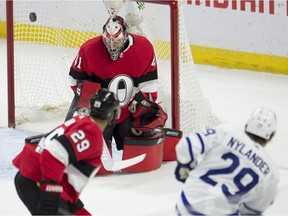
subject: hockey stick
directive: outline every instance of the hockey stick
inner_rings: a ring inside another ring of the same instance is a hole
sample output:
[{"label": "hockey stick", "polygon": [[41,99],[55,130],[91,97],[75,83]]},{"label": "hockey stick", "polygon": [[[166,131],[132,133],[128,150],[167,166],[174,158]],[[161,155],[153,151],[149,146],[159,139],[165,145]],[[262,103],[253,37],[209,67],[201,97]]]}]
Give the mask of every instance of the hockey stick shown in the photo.
[{"label": "hockey stick", "polygon": [[[75,94],[73,98],[72,102],[70,106],[67,114],[65,118],[65,122],[66,121],[72,118],[74,114],[78,107],[77,106],[78,102],[80,99],[80,95],[76,93]],[[69,72],[71,65],[70,58],[69,56],[65,54],[62,58],[64,62],[65,66]]]},{"label": "hockey stick", "polygon": [[132,158],[125,160],[119,161],[113,160],[106,144],[104,144],[101,158],[101,161],[104,167],[107,171],[117,171],[131,166],[143,161],[146,156],[146,154],[142,154]]}]

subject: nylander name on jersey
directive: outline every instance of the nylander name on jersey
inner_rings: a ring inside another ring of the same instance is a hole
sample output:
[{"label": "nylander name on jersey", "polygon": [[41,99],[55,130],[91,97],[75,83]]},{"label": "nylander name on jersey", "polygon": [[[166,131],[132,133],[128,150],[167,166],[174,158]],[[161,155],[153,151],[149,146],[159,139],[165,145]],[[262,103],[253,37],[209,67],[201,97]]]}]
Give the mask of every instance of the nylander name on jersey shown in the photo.
[{"label": "nylander name on jersey", "polygon": [[238,140],[235,138],[233,136],[227,144],[227,146],[237,151],[241,154],[248,158],[264,175],[267,175],[270,171],[270,169],[267,163],[258,155],[248,146],[244,143],[242,143]]}]

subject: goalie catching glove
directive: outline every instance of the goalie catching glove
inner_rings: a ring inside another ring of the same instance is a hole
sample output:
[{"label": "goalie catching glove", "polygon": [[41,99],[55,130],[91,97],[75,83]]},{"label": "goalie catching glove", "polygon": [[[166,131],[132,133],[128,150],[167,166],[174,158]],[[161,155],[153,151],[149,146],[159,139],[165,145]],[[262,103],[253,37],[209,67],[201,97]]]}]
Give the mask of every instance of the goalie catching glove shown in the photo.
[{"label": "goalie catching glove", "polygon": [[132,132],[136,135],[141,135],[142,132],[152,132],[157,128],[162,127],[164,126],[167,119],[167,115],[160,105],[147,99],[146,98],[140,90],[136,94],[129,107],[129,110],[132,114],[132,118],[133,116],[134,120],[132,124]]}]

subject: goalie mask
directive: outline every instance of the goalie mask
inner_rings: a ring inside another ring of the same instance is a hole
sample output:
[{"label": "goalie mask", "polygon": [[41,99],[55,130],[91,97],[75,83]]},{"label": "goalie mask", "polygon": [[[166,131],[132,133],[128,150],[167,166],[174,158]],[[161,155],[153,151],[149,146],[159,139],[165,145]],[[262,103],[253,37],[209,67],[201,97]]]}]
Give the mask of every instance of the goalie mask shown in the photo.
[{"label": "goalie mask", "polygon": [[265,108],[261,107],[261,108],[256,109],[251,115],[249,120],[246,126],[246,132],[253,134],[266,140],[269,140],[271,137],[276,131],[277,124],[277,120],[275,112],[267,108]]},{"label": "goalie mask", "polygon": [[116,61],[119,57],[128,38],[127,25],[122,17],[118,16],[114,16],[114,17],[109,18],[103,28],[103,36],[102,34],[103,41],[110,55],[110,58],[114,61]]},{"label": "goalie mask", "polygon": [[119,120],[120,112],[120,105],[119,101],[114,93],[109,91],[106,89],[99,89],[93,96],[90,101],[90,116],[101,119],[106,120],[108,120],[108,125],[113,125],[118,118]]}]

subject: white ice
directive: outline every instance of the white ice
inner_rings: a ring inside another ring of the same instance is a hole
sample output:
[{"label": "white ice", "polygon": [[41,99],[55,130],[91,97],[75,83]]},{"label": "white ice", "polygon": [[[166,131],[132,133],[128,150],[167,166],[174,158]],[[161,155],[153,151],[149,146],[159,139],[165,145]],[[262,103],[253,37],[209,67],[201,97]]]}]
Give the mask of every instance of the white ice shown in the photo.
[{"label": "white ice", "polygon": [[[252,110],[257,107],[262,106],[269,107],[277,112],[278,120],[278,130],[272,142],[266,147],[268,152],[277,164],[281,172],[281,181],[279,187],[279,192],[274,204],[266,211],[264,215],[288,215],[286,206],[288,195],[288,160],[286,154],[288,154],[287,132],[288,124],[288,76],[265,73],[257,73],[250,71],[245,71],[226,69],[200,65],[196,65],[197,71],[202,89],[206,98],[210,101],[212,109],[216,115],[228,122],[244,127],[245,122]],[[97,176],[90,182],[81,195],[81,198],[88,210],[94,215],[175,215],[174,209],[175,203],[180,193],[182,184],[176,181],[173,174],[176,162],[166,162],[157,170],[145,173],[129,174],[117,174],[102,176]],[[12,165],[11,161],[23,147],[24,138],[30,135],[48,131],[62,122],[62,118],[50,116],[42,116],[44,121],[40,124],[27,123],[16,129],[0,128],[0,190],[1,194],[0,199],[0,215],[29,215],[29,213],[18,197],[15,190],[13,180],[16,170]],[[1,78],[5,77],[6,68],[4,56],[7,49],[0,45],[0,59],[1,65],[0,72]],[[0,94],[1,100],[6,92],[6,86],[1,84]],[[7,118],[1,112],[0,123]],[[2,100],[0,106],[5,106]]]}]

